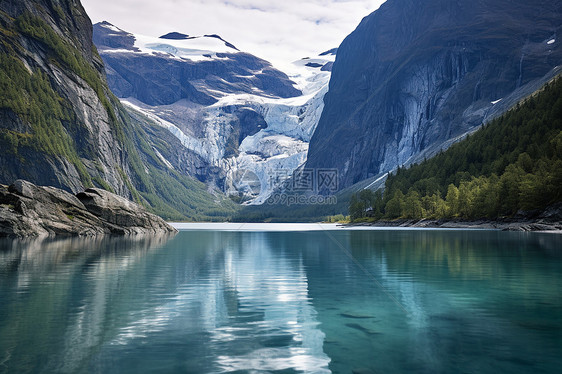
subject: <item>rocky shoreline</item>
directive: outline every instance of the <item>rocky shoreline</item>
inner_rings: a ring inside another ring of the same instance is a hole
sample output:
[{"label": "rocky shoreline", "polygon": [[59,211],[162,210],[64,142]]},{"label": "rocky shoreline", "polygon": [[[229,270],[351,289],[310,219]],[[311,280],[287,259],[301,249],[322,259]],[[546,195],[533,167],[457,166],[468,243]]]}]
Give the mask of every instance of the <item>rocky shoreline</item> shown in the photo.
[{"label": "rocky shoreline", "polygon": [[506,231],[520,231],[562,232],[562,222],[558,221],[538,220],[476,220],[472,221],[452,220],[434,220],[430,219],[412,220],[401,219],[393,221],[382,221],[363,223],[354,223],[346,224],[346,226],[361,226],[384,227],[401,227],[424,228],[437,228],[460,229],[492,229]]},{"label": "rocky shoreline", "polygon": [[29,237],[61,235],[66,236],[90,236],[111,234],[116,235],[127,235],[173,233],[178,231],[161,218],[149,212],[143,207],[124,198],[102,189],[94,188],[89,188],[75,195],[57,188],[38,186],[24,180],[18,180],[9,186],[0,185],[0,237]]}]

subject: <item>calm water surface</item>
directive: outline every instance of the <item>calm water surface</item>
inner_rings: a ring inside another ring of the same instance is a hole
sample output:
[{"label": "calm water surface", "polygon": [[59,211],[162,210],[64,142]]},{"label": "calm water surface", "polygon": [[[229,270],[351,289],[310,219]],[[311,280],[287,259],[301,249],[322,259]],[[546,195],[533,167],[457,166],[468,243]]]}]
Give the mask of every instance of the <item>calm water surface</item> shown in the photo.
[{"label": "calm water surface", "polygon": [[0,241],[0,373],[420,373],[559,373],[562,362],[562,236],[553,234],[511,233],[488,231],[384,230],[371,231],[245,232],[204,230],[181,232],[173,238],[159,237],[131,240],[110,238],[91,240]]}]

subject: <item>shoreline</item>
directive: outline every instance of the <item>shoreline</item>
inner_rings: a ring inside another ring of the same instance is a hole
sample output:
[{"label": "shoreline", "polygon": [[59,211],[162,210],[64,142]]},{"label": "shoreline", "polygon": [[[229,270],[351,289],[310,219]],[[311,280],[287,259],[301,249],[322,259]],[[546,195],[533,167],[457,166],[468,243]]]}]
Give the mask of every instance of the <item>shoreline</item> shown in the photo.
[{"label": "shoreline", "polygon": [[343,225],[351,227],[377,227],[382,228],[386,227],[391,228],[432,228],[455,229],[476,229],[509,231],[532,232],[540,232],[557,233],[562,234],[562,222],[552,222],[540,220],[507,220],[503,221],[489,220],[481,220],[465,221],[461,220],[431,219],[411,220],[413,219],[398,219],[400,220],[388,221],[365,222],[349,223]]},{"label": "shoreline", "polygon": [[308,231],[357,230],[383,230],[387,229],[410,230],[421,230],[425,229],[434,230],[487,230],[533,232],[544,232],[562,234],[562,223],[553,223],[521,221],[517,222],[479,221],[457,221],[435,220],[399,220],[395,221],[385,221],[358,223],[327,223],[323,222],[309,223],[261,223],[251,222],[243,223],[221,222],[167,222],[173,227],[180,231],[200,230],[205,231],[210,230],[227,231],[264,232],[287,231],[299,231],[304,232]]}]

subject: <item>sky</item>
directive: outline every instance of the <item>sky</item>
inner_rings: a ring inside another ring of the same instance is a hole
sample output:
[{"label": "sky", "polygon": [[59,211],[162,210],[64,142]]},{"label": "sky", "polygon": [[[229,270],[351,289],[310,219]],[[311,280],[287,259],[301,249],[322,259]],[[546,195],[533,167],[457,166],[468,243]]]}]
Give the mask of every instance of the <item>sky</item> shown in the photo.
[{"label": "sky", "polygon": [[379,7],[385,0],[81,0],[93,23],[105,20],[126,31],[151,36],[160,36],[169,32],[175,31],[194,36],[208,34],[218,34],[241,50],[272,62],[278,68],[287,67],[291,62],[304,57],[312,57],[339,45],[348,34],[352,32],[363,18]]}]

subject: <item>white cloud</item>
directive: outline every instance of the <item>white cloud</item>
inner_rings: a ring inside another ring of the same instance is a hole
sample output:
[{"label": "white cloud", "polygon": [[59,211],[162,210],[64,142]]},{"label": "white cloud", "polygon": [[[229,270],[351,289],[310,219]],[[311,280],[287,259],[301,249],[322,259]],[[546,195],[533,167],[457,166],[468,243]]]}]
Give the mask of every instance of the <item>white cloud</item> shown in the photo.
[{"label": "white cloud", "polygon": [[341,42],[359,23],[361,19],[379,7],[383,0],[190,0],[81,0],[94,23],[105,20],[129,32],[154,36],[158,36],[171,31],[176,31],[192,35],[218,34],[241,49],[270,61],[281,68],[292,61],[303,57],[312,56],[338,46]]}]

